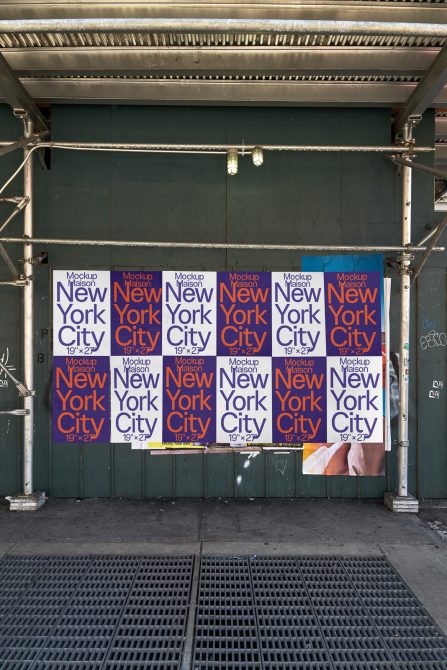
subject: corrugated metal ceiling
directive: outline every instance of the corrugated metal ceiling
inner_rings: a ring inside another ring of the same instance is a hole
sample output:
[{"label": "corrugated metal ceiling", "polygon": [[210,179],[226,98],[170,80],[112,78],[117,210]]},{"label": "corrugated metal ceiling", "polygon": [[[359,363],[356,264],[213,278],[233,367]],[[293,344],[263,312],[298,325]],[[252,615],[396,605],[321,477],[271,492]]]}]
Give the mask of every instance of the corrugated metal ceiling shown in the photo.
[{"label": "corrugated metal ceiling", "polygon": [[[326,104],[402,106],[447,41],[440,37],[422,37],[409,34],[387,35],[311,34],[207,33],[140,31],[113,31],[21,32],[20,28],[14,33],[0,32],[0,51],[37,102],[118,102],[152,104],[277,104],[313,105]],[[11,20],[35,19],[150,18],[227,19],[231,18],[390,21],[447,23],[447,0],[347,0],[336,2],[326,0],[251,2],[184,1],[175,3],[159,2],[54,2],[17,0],[2,3],[2,17]],[[447,89],[436,98],[437,105],[447,105]],[[233,86],[245,83],[244,89]]]}]

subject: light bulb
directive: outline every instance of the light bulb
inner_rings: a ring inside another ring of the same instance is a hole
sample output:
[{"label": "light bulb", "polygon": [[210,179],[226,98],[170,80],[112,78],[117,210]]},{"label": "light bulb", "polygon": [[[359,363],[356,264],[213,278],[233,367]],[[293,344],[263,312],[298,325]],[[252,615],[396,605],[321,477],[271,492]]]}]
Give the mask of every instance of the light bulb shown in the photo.
[{"label": "light bulb", "polygon": [[228,149],[227,154],[227,171],[228,175],[233,176],[238,173],[238,154],[237,149]]},{"label": "light bulb", "polygon": [[252,158],[253,164],[257,167],[262,165],[263,163],[263,151],[261,147],[257,146],[255,146],[252,151]]}]

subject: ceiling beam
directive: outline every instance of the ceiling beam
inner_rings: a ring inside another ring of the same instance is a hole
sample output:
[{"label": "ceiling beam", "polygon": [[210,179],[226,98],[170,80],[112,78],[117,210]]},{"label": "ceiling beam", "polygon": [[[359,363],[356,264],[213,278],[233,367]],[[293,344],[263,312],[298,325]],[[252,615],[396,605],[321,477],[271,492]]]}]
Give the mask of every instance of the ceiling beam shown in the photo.
[{"label": "ceiling beam", "polygon": [[[296,106],[309,106],[313,105],[393,107],[401,106],[408,98],[417,84],[389,82],[311,82],[301,81],[297,82],[229,80],[222,81],[183,79],[176,80],[91,78],[73,79],[62,78],[37,78],[23,79],[23,83],[35,101],[49,103],[163,104],[243,105],[258,104],[273,106],[287,105]],[[439,105],[447,104],[447,86],[438,95],[436,101]]]},{"label": "ceiling beam", "polygon": [[37,33],[63,33],[98,34],[117,33],[186,34],[221,34],[294,35],[367,36],[421,38],[447,38],[447,19],[445,15],[441,23],[433,23],[408,21],[348,20],[317,19],[259,18],[193,18],[189,16],[185,18],[169,18],[164,17],[146,18],[131,17],[121,18],[52,18],[0,19],[0,34],[29,35]]},{"label": "ceiling beam", "polygon": [[157,17],[179,18],[184,17],[235,17],[327,19],[361,20],[368,21],[389,21],[402,20],[435,23],[445,21],[445,7],[437,3],[425,4],[402,2],[391,2],[355,0],[342,0],[338,2],[331,0],[297,0],[287,3],[282,0],[271,0],[259,3],[240,0],[221,0],[170,2],[163,0],[159,2],[146,2],[127,0],[123,2],[104,0],[82,0],[82,2],[61,2],[61,0],[33,0],[3,0],[2,5],[2,16],[6,19],[22,19],[30,17],[30,7],[34,17],[45,18],[59,17],[64,18],[99,18],[135,16],[144,18]]},{"label": "ceiling beam", "polygon": [[109,76],[113,74],[171,76],[188,74],[213,76],[217,75],[250,74],[254,76],[283,75],[307,75],[410,76],[421,76],[431,66],[440,50],[436,48],[399,48],[377,47],[371,48],[341,47],[253,47],[247,48],[233,47],[171,48],[148,47],[108,48],[94,47],[58,48],[41,48],[5,49],[3,55],[18,76]]},{"label": "ceiling beam", "polygon": [[18,112],[23,110],[27,118],[32,121],[37,131],[44,132],[48,132],[47,122],[31,97],[4,58],[0,52],[0,95],[6,103],[10,105],[14,111]]},{"label": "ceiling beam", "polygon": [[422,80],[414,90],[402,109],[397,116],[394,123],[394,129],[395,135],[400,135],[403,127],[409,120],[411,116],[418,115],[422,115],[428,107],[432,106],[435,98],[447,82],[447,44],[442,49],[424,76]]}]

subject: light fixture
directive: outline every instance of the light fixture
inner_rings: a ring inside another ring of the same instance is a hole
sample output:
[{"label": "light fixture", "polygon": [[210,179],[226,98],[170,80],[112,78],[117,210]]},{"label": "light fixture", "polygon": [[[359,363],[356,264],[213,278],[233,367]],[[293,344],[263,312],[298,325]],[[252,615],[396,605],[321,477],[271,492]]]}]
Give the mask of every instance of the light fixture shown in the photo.
[{"label": "light fixture", "polygon": [[230,148],[227,152],[227,171],[228,175],[233,176],[238,173],[238,151],[234,148]]},{"label": "light fixture", "polygon": [[263,151],[261,147],[259,146],[255,146],[252,151],[252,158],[253,164],[257,167],[262,165],[263,163]]}]

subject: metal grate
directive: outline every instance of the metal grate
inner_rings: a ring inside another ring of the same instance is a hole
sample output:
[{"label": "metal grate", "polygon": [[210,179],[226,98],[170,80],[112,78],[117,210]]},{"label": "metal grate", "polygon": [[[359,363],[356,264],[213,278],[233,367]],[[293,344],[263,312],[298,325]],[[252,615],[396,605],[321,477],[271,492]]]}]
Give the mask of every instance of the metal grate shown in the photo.
[{"label": "metal grate", "polygon": [[101,669],[148,668],[172,670],[179,667],[182,656],[191,588],[191,582],[194,557],[147,557],[34,558],[8,558],[0,562],[0,594],[2,605],[0,617],[0,669],[5,670],[28,670]]},{"label": "metal grate", "polygon": [[[194,82],[203,81],[229,82],[233,81],[258,82],[278,81],[283,82],[313,82],[378,83],[395,83],[400,82],[417,83],[421,80],[421,76],[401,74],[397,75],[327,75],[323,74],[317,75],[289,75],[270,74],[256,75],[247,74],[205,75],[192,73],[187,74],[163,75],[118,75],[82,75],[82,82],[101,80],[152,81],[190,81]],[[26,80],[77,80],[79,75],[68,75],[64,74],[58,75],[51,74],[43,76],[39,75],[26,75]]]},{"label": "metal grate", "polygon": [[203,557],[201,561],[195,616],[194,641],[189,640],[187,621],[194,615],[192,593],[194,557],[8,557],[0,561],[0,670],[113,670],[130,669],[173,670],[187,667],[189,644],[193,644],[192,670],[248,669],[273,670],[445,670],[447,666],[447,640],[386,560],[381,558]]},{"label": "metal grate", "polygon": [[447,667],[447,640],[436,626],[385,559],[315,558],[275,558],[259,557],[235,559],[204,557],[202,561],[196,617],[196,630],[193,668],[213,670],[239,668],[306,670],[414,670],[418,669],[443,670]]}]

